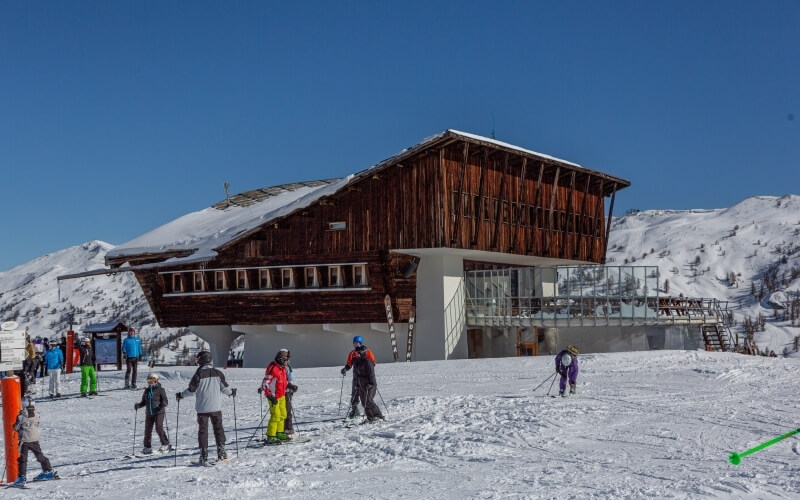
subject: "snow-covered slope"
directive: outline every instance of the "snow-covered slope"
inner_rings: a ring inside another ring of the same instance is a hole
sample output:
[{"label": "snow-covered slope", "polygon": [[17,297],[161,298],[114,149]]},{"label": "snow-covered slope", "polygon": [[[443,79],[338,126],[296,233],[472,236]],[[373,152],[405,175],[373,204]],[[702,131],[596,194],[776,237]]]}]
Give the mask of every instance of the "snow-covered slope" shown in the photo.
[{"label": "snow-covered slope", "polygon": [[[35,498],[226,498],[249,499],[274,498],[681,498],[798,498],[800,494],[800,449],[795,436],[744,458],[738,467],[727,463],[730,452],[745,450],[798,427],[799,403],[791,396],[800,390],[800,359],[766,358],[727,353],[653,351],[649,352],[581,355],[577,397],[547,398],[553,366],[550,357],[379,364],[376,369],[380,395],[376,399],[389,421],[346,429],[335,418],[346,410],[338,403],[349,394],[350,377],[341,378],[338,367],[299,369],[293,373],[299,390],[294,399],[295,427],[311,442],[256,450],[243,448],[253,434],[258,435],[263,406],[256,391],[264,372],[259,369],[227,369],[224,374],[240,394],[235,400],[224,398],[223,409],[228,455],[238,458],[214,467],[193,467],[188,464],[197,454],[194,399],[175,402],[174,393],[186,387],[194,369],[185,367],[162,370],[162,380],[170,398],[167,419],[171,440],[178,445],[177,456],[128,460],[121,457],[142,447],[143,414],[132,409],[142,392],[122,390],[122,373],[100,373],[101,397],[39,401],[42,448],[64,480],[31,484],[29,491],[5,489],[0,494],[4,500]],[[78,378],[70,375],[65,394],[77,393]],[[30,457],[28,470],[37,474],[39,465]]]},{"label": "snow-covered slope", "polygon": [[[734,331],[740,333],[744,317],[756,318],[760,313],[767,317],[766,331],[756,333],[756,343],[760,348],[782,352],[800,332],[800,328],[791,326],[791,322],[775,320],[775,305],[785,305],[800,292],[800,195],[760,196],[749,198],[727,209],[677,211],[663,210],[650,210],[626,215],[613,221],[609,240],[608,265],[646,265],[659,267],[661,282],[669,281],[668,294],[716,298],[727,301],[739,324]],[[768,284],[770,267],[778,278],[774,291],[765,286],[761,297],[762,284]],[[755,288],[756,296],[750,294]]]},{"label": "snow-covered slope", "polygon": [[101,241],[92,241],[81,245],[67,248],[38,258],[0,274],[0,320],[5,321],[13,320],[30,332],[31,336],[58,337],[66,333],[70,325],[70,314],[74,315],[74,329],[78,332],[88,324],[119,320],[138,329],[142,339],[161,333],[167,335],[178,330],[158,327],[154,317],[134,276],[130,273],[121,273],[110,275],[99,275],[86,278],[57,281],[57,277],[88,270],[105,268],[104,257],[113,246]]}]

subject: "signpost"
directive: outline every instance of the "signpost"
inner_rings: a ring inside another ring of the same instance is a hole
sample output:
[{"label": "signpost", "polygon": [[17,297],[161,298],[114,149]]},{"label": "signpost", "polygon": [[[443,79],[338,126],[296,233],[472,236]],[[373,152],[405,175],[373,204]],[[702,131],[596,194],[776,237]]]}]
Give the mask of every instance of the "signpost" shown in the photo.
[{"label": "signpost", "polygon": [[25,349],[26,343],[24,330],[14,330],[19,326],[16,322],[8,321],[0,325],[0,371],[5,371],[22,370],[25,357]]}]

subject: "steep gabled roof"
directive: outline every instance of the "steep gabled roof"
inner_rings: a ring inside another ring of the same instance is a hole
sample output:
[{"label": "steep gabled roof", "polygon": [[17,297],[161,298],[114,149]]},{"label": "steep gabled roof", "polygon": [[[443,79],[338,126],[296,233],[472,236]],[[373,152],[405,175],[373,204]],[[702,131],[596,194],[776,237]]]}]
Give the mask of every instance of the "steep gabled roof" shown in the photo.
[{"label": "steep gabled roof", "polygon": [[240,193],[203,210],[185,215],[130,241],[116,247],[107,253],[106,263],[115,268],[130,260],[140,264],[158,260],[159,254],[164,260],[163,265],[208,261],[216,256],[218,250],[243,238],[269,223],[311,205],[324,197],[333,195],[350,184],[397,164],[426,150],[438,148],[457,141],[467,142],[500,150],[580,171],[611,181],[604,187],[605,195],[630,185],[628,181],[585,168],[577,164],[515,146],[501,141],[454,130],[446,130],[396,154],[369,168],[343,178],[287,184]]}]

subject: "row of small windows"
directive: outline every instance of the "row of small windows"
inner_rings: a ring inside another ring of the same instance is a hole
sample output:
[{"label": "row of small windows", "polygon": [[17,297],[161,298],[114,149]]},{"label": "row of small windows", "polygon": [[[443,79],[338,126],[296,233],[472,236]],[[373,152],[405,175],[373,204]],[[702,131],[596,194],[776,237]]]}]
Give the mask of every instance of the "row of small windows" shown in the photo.
[{"label": "row of small windows", "polygon": [[[513,202],[466,193],[459,193],[454,190],[451,197],[451,217],[455,220],[456,215],[460,213],[462,217],[490,221],[500,220],[505,224],[516,225],[519,218],[519,225],[525,227],[533,227],[535,222],[538,229],[549,227],[551,210],[540,207]],[[561,229],[565,228],[570,217],[574,219],[569,224],[569,232],[590,235],[595,234],[595,217],[587,215],[582,217],[578,214],[570,213],[563,211],[555,211],[553,215],[553,223],[555,227]],[[582,219],[584,227],[579,227]]]},{"label": "row of small windows", "polygon": [[343,265],[290,267],[274,268],[257,268],[222,270],[211,270],[168,273],[171,278],[168,282],[172,293],[233,290],[272,290],[289,289],[363,287],[368,286],[367,264],[348,264]]}]

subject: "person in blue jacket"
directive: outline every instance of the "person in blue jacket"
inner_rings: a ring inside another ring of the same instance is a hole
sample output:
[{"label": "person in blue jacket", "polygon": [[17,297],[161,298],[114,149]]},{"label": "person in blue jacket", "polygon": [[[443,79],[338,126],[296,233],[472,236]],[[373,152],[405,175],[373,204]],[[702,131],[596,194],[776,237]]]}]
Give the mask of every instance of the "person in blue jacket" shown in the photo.
[{"label": "person in blue jacket", "polygon": [[556,370],[561,377],[559,384],[559,395],[563,397],[567,396],[565,391],[567,381],[569,381],[570,389],[569,394],[576,394],[576,384],[579,371],[578,362],[578,356],[579,352],[577,347],[570,345],[556,356],[555,361]]},{"label": "person in blue jacket", "polygon": [[49,343],[49,348],[44,354],[44,362],[49,374],[49,395],[51,398],[56,397],[61,397],[60,382],[61,367],[63,366],[65,360],[62,352],[55,340],[51,340]]},{"label": "person in blue jacket", "polygon": [[129,328],[128,335],[122,342],[122,350],[125,356],[126,362],[125,385],[125,389],[136,389],[137,368],[139,359],[142,354],[142,347],[140,338],[136,334],[134,328]]}]

